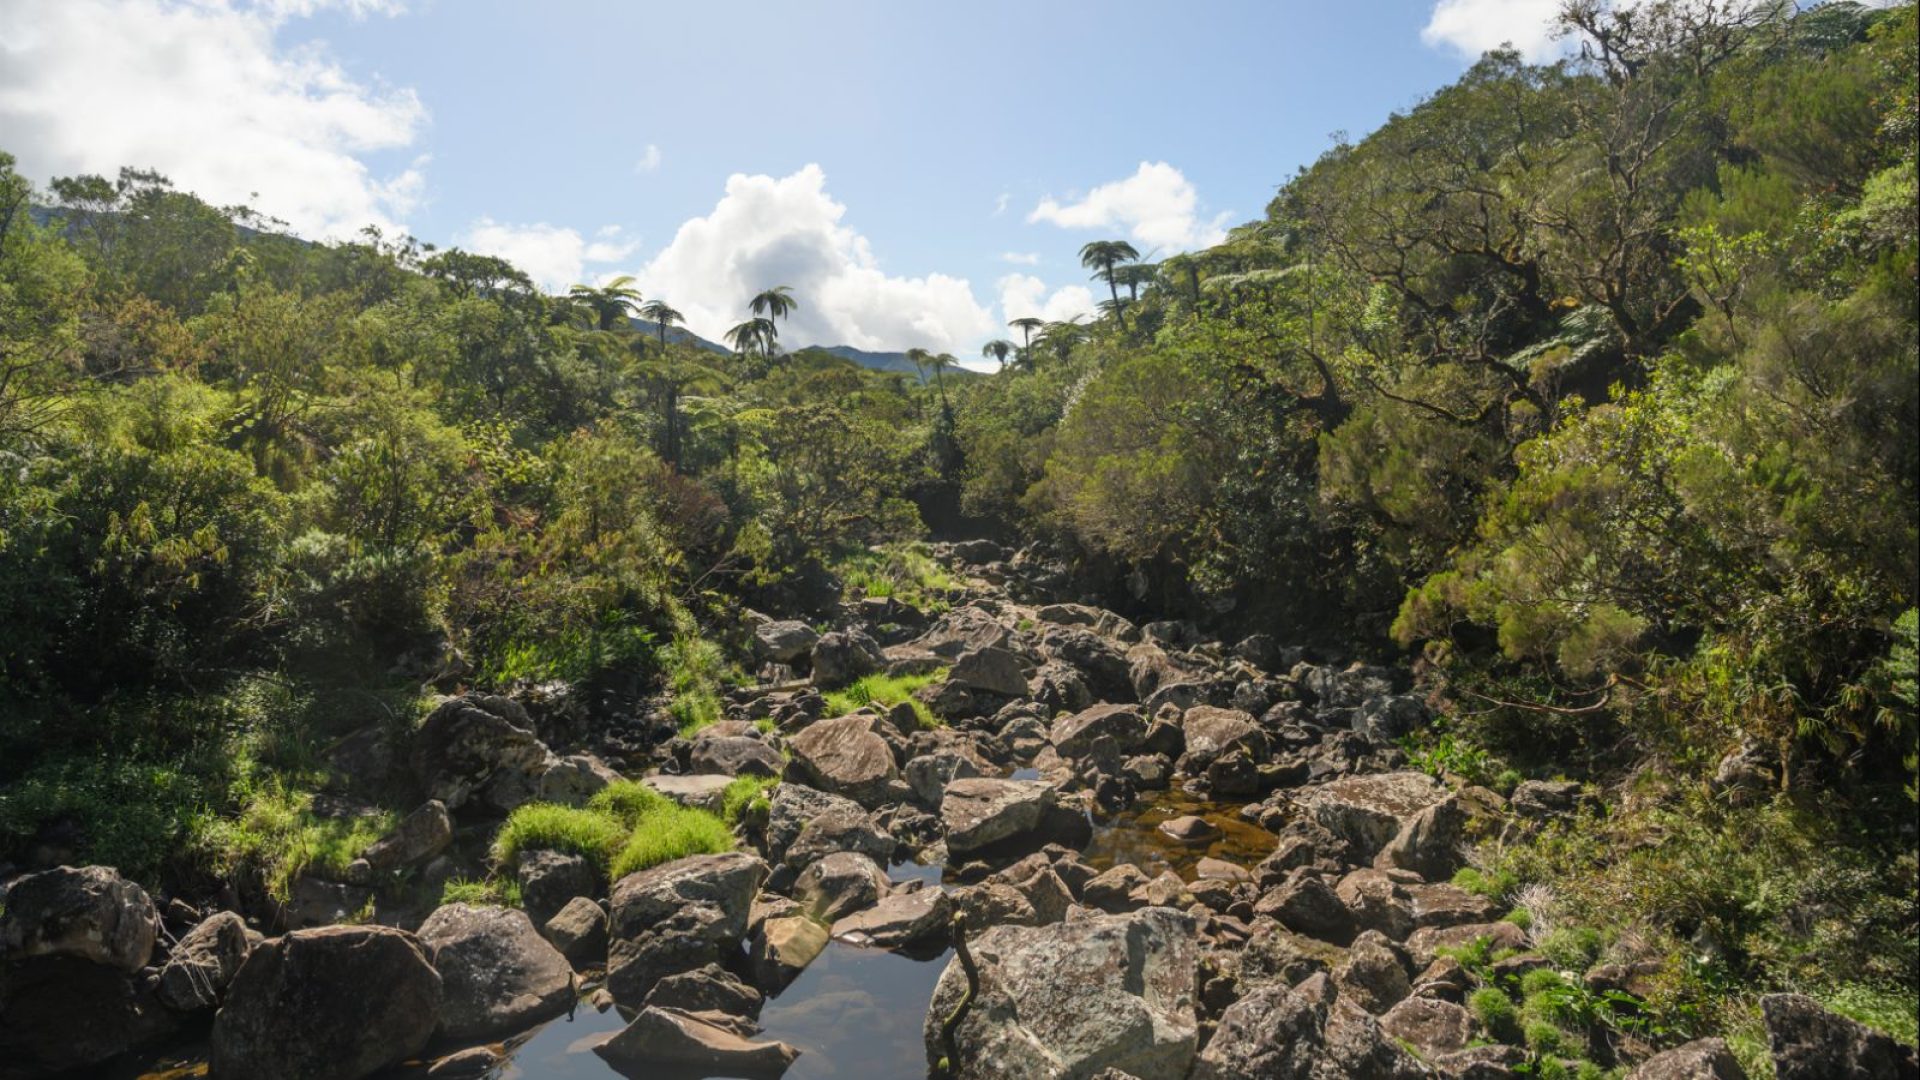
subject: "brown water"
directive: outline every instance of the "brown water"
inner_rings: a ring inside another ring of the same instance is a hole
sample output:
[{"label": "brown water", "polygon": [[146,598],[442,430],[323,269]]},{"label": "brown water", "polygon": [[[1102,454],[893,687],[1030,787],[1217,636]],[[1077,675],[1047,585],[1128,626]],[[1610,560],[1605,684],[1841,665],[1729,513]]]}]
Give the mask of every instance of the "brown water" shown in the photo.
[{"label": "brown water", "polygon": [[[1209,856],[1250,868],[1275,849],[1279,839],[1272,833],[1238,816],[1241,804],[1212,802],[1175,790],[1143,794],[1129,810],[1094,818],[1093,836],[1083,852],[1088,863],[1102,871],[1128,862],[1152,877],[1170,869],[1191,881],[1200,858]],[[1188,843],[1176,839],[1159,830],[1160,824],[1188,814],[1203,818],[1220,831],[1208,840]]]}]

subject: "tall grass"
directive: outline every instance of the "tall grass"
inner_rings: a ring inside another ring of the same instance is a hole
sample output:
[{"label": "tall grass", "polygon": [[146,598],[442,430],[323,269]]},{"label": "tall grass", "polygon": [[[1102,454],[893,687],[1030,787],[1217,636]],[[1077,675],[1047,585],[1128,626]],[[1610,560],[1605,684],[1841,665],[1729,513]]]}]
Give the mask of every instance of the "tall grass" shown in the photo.
[{"label": "tall grass", "polygon": [[[503,870],[512,870],[527,851],[539,850],[557,851],[586,857],[601,875],[611,881],[641,870],[693,854],[717,853],[732,850],[736,843],[724,819],[706,811],[683,807],[639,782],[621,781],[596,794],[584,808],[544,803],[527,804],[514,810],[495,837],[492,857]],[[752,794],[741,795],[743,804]]]},{"label": "tall grass", "polygon": [[905,703],[912,708],[922,728],[940,727],[940,722],[925,704],[913,696],[916,690],[945,678],[948,670],[943,669],[929,674],[893,676],[878,674],[866,676],[841,689],[824,694],[830,715],[843,715],[868,705],[890,706]]},{"label": "tall grass", "polygon": [[842,581],[847,599],[890,597],[929,613],[943,612],[951,606],[944,593],[962,587],[963,583],[932,558],[923,544],[891,545],[880,550],[863,550],[848,554],[835,562],[833,569]]}]

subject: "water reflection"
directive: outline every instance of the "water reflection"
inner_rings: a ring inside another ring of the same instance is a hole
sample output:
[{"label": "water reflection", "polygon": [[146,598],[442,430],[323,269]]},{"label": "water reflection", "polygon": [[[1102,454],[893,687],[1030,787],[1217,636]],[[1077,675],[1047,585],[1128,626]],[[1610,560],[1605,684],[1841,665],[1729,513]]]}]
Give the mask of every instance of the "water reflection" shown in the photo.
[{"label": "water reflection", "polygon": [[[1251,868],[1277,847],[1278,836],[1238,816],[1241,804],[1212,802],[1175,790],[1143,795],[1130,809],[1094,819],[1094,833],[1083,853],[1088,863],[1101,871],[1130,862],[1152,877],[1170,869],[1191,881],[1200,858],[1208,856]],[[1220,831],[1207,841],[1189,843],[1174,839],[1158,829],[1161,824],[1187,814],[1202,817]]]}]

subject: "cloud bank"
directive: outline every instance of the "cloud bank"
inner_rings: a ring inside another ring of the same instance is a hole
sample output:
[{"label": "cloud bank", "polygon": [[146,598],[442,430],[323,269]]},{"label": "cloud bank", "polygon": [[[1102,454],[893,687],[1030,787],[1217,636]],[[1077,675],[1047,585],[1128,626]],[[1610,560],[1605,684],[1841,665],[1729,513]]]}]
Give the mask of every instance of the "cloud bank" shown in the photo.
[{"label": "cloud bank", "polygon": [[215,0],[0,0],[0,130],[24,173],[36,180],[90,171],[111,176],[122,166],[153,168],[215,203],[249,202],[311,237],[347,237],[369,223],[394,230],[425,192],[424,158],[390,175],[375,175],[359,155],[411,146],[427,121],[427,112],[412,90],[358,83],[321,48],[280,46],[275,33],[287,20],[334,8],[356,16],[395,14],[401,9],[396,0],[263,0],[252,5]]},{"label": "cloud bank", "polygon": [[1132,176],[1099,185],[1076,201],[1063,203],[1050,196],[1043,199],[1027,217],[1029,223],[1047,222],[1064,228],[1124,231],[1145,254],[1151,249],[1164,254],[1214,245],[1224,241],[1230,212],[1223,212],[1203,221],[1200,217],[1200,200],[1196,189],[1177,168],[1165,162],[1142,162]]}]

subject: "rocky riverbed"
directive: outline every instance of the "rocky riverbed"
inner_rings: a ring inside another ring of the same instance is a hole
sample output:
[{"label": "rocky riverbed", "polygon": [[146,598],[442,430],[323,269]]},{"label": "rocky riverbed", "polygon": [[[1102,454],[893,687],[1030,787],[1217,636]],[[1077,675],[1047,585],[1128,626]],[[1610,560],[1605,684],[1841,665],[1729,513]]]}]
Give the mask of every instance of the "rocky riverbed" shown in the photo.
[{"label": "rocky riverbed", "polygon": [[[303,877],[281,904],[160,902],[107,867],[63,867],[9,880],[0,928],[0,1077],[94,1074],[242,1078],[705,1076],[1051,1078],[1519,1077],[1551,1069],[1466,1005],[1480,983],[1549,966],[1505,905],[1450,883],[1471,843],[1576,810],[1578,785],[1530,781],[1508,796],[1410,771],[1395,741],[1430,718],[1407,670],[1342,661],[1264,637],[1210,642],[1188,623],[1146,623],[1047,596],[1056,578],[1044,564],[976,542],[942,549],[969,585],[937,616],[879,598],[847,605],[825,633],[801,621],[764,619],[753,632],[762,685],[734,693],[727,718],[688,738],[571,740],[539,702],[473,695],[446,700],[403,747],[350,740],[337,751],[408,773],[426,799],[336,880]],[[735,775],[780,775],[767,800],[741,819],[736,851],[682,858],[606,882],[580,857],[537,851],[518,861],[519,907],[425,903],[387,887],[394,880],[440,880],[474,858],[501,814],[533,800],[577,805],[626,774],[687,805],[711,806]],[[1915,1053],[1799,997],[1764,999],[1778,1078],[1914,1076]],[[1726,1048],[1711,1038],[1673,1047],[1622,1038],[1596,1050],[1605,1065],[1642,1080],[1741,1076]],[[822,693],[867,675],[946,673],[915,693],[937,726],[901,702],[834,715]],[[1634,956],[1569,975],[1599,990],[1633,990]]]}]

